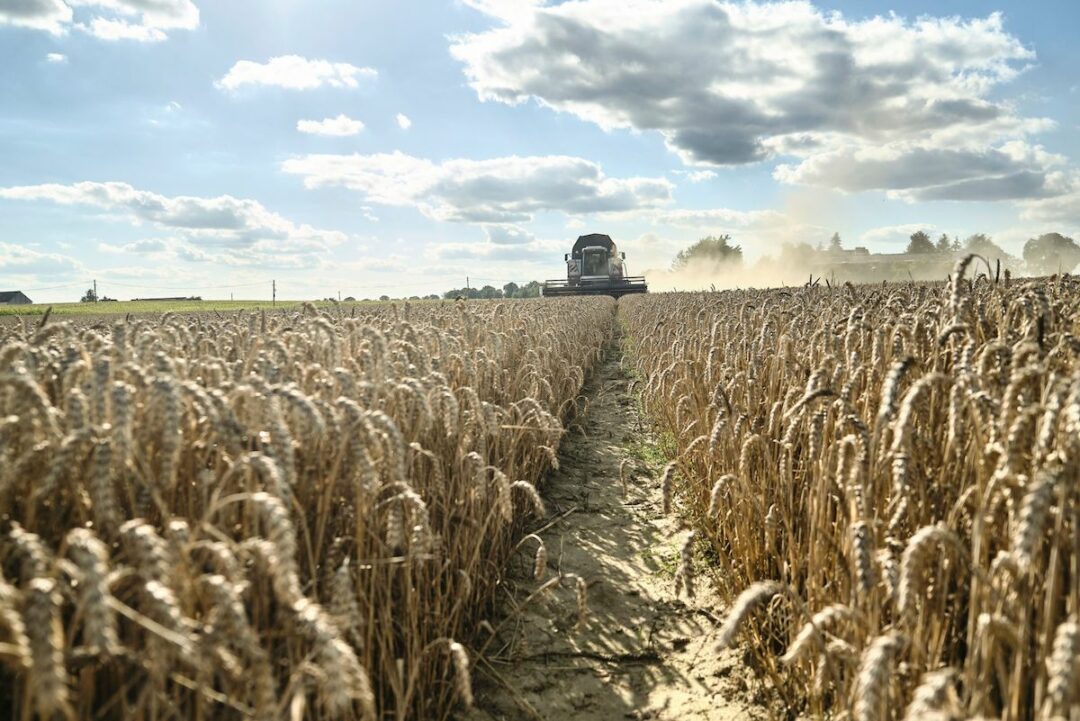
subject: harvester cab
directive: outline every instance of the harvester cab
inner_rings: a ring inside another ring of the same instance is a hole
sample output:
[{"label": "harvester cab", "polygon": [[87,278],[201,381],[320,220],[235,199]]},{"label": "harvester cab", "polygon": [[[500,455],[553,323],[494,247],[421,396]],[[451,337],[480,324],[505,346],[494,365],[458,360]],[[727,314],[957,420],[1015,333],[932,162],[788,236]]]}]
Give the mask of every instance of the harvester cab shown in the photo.
[{"label": "harvester cab", "polygon": [[609,295],[616,298],[627,294],[648,292],[644,277],[626,275],[625,253],[620,253],[610,236],[602,234],[581,235],[575,243],[571,252],[564,256],[567,264],[567,280],[549,280],[545,282],[542,291],[544,296]]}]

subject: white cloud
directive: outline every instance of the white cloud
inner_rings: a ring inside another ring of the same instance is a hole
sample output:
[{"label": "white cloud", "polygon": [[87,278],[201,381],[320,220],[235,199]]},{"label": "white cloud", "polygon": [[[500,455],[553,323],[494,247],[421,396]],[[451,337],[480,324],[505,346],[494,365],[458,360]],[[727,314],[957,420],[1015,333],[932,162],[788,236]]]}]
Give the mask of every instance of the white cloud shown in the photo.
[{"label": "white cloud", "polygon": [[[783,182],[820,184],[831,188],[905,190],[915,197],[954,199],[997,199],[1030,197],[1048,192],[1046,166],[1036,157],[1017,159],[1002,151],[1005,145],[1051,126],[1049,120],[1018,117],[1012,104],[998,99],[994,91],[1034,61],[1034,53],[1006,30],[1000,13],[973,19],[920,17],[912,22],[895,15],[848,20],[840,12],[825,12],[804,1],[768,3],[709,0],[581,0],[553,5],[493,0],[465,0],[500,21],[495,29],[454,38],[451,49],[481,100],[515,104],[531,100],[609,129],[655,130],[662,134],[669,148],[689,164],[737,165],[792,155],[802,163],[783,167],[776,175]],[[863,167],[862,155],[888,154],[891,168]],[[911,175],[921,165],[931,165],[938,177],[916,178]]]},{"label": "white cloud", "polygon": [[361,121],[352,119],[342,113],[337,116],[319,121],[313,120],[299,120],[297,124],[297,130],[303,133],[337,137],[353,136],[361,132],[365,126]]},{"label": "white cloud", "polygon": [[933,236],[936,226],[930,223],[910,223],[873,228],[862,233],[859,237],[860,244],[872,247],[877,247],[883,245],[906,245],[909,241],[912,234],[923,231]]},{"label": "white cloud", "polygon": [[[0,5],[0,25],[7,24],[41,30],[57,35],[65,34],[72,26],[103,40],[133,40],[145,42],[161,41],[167,37],[166,31],[175,29],[192,30],[199,25],[199,10],[192,0],[1,0]],[[75,9],[80,11],[77,19]]]},{"label": "white cloud", "polygon": [[308,155],[286,161],[281,167],[285,172],[303,176],[307,188],[343,186],[359,192],[368,201],[388,205],[416,207],[427,216],[438,220],[483,223],[514,223],[530,220],[535,212],[560,211],[569,214],[625,211],[663,206],[671,200],[672,183],[663,178],[609,178],[598,165],[584,159],[564,156],[506,157],[483,160],[453,159],[438,164],[398,152],[390,154],[360,155]]},{"label": "white cloud", "polygon": [[1045,228],[1054,227],[1061,228],[1060,232],[1080,233],[1080,172],[1075,172],[1070,176],[1058,176],[1060,193],[1053,197],[1025,201],[1020,204],[1020,216],[1022,220],[1034,222]]},{"label": "white cloud", "polygon": [[10,25],[44,31],[54,35],[64,34],[72,20],[73,14],[71,7],[61,0],[6,0],[0,4],[0,25]]},{"label": "white cloud", "polygon": [[[258,201],[224,196],[208,198],[189,196],[167,196],[136,189],[126,183],[114,182],[83,182],[70,185],[48,184],[0,188],[0,199],[32,201],[49,201],[63,205],[78,205],[92,207],[123,218],[136,225],[147,223],[179,234],[179,241],[171,246],[178,252],[188,252],[194,258],[199,255],[231,264],[274,265],[292,267],[306,267],[348,238],[345,234],[295,223],[269,210]],[[154,241],[146,240],[142,246],[120,247],[127,252],[142,252]]]},{"label": "white cloud", "polygon": [[92,19],[89,25],[80,25],[79,27],[95,37],[106,41],[129,40],[140,42],[160,42],[166,39],[166,35],[160,28],[124,21],[126,20],[99,18]]},{"label": "white cloud", "polygon": [[67,0],[68,4],[77,7],[81,6],[94,7],[113,12],[117,15],[132,17],[137,16],[141,25],[165,30],[172,29],[182,29],[191,30],[198,27],[200,15],[197,7],[192,0]]},{"label": "white cloud", "polygon": [[517,225],[511,224],[491,224],[483,226],[487,242],[498,245],[517,245],[531,243],[536,240],[535,236],[530,232]]},{"label": "white cloud", "polygon": [[693,183],[698,183],[712,180],[718,177],[716,172],[709,170],[700,170],[696,171],[682,170],[673,170],[672,173],[678,176],[683,176]]},{"label": "white cloud", "polygon": [[54,64],[62,64],[66,63],[68,59],[67,56],[61,53],[47,53],[46,58],[47,62]]},{"label": "white cloud", "polygon": [[462,0],[463,4],[490,16],[510,20],[524,16],[536,8],[543,5],[546,0]]},{"label": "white cloud", "polygon": [[6,275],[16,276],[21,275],[64,275],[80,270],[82,266],[78,261],[70,257],[51,253],[44,253],[19,245],[0,242],[0,270]]},{"label": "white cloud", "polygon": [[170,250],[170,244],[168,240],[157,238],[148,238],[121,245],[103,243],[99,243],[98,248],[101,252],[118,254],[127,253],[133,253],[151,255],[156,255],[165,253]]},{"label": "white cloud", "polygon": [[773,175],[784,182],[822,186],[852,192],[875,189],[893,191],[894,196],[910,200],[998,200],[1047,196],[1057,192],[1049,169],[1064,160],[1021,141],[1012,141],[996,148],[987,146],[966,148],[933,147],[922,144],[894,144],[877,147],[850,147],[822,153],[809,157],[796,166],[779,165]]},{"label": "white cloud", "polygon": [[757,228],[784,225],[789,222],[785,214],[776,210],[764,210],[744,211],[721,208],[697,210],[682,209],[663,212],[656,215],[656,222],[677,227],[692,229],[728,229]]},{"label": "white cloud", "polygon": [[[530,233],[520,228],[516,228],[509,233],[515,238],[514,242],[503,242],[493,239],[488,225],[485,229],[486,240],[479,242],[440,243],[429,248],[430,255],[438,261],[455,260],[474,260],[489,263],[503,263],[514,264],[515,271],[520,272],[520,263],[558,267],[567,248],[566,240],[538,240]],[[506,238],[496,229],[494,237],[502,239]]]},{"label": "white cloud", "polygon": [[295,90],[306,90],[325,86],[337,88],[358,88],[359,78],[375,78],[378,72],[372,68],[355,66],[348,63],[332,62],[320,59],[309,59],[295,55],[273,57],[265,63],[242,60],[235,63],[225,76],[215,83],[218,88],[233,91],[246,85],[273,86]]},{"label": "white cloud", "polygon": [[400,128],[406,130],[410,128],[412,124],[410,118],[402,113],[398,113],[396,116],[396,122]]}]

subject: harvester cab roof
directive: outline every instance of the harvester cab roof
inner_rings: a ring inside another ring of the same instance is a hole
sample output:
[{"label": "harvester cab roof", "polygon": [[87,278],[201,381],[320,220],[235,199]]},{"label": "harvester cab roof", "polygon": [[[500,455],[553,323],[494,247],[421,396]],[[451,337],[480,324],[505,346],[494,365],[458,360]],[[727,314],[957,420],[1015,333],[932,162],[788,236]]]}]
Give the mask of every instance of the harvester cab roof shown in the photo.
[{"label": "harvester cab roof", "polygon": [[567,279],[547,280],[543,287],[543,296],[600,295],[609,295],[617,298],[627,294],[648,292],[644,277],[626,275],[625,253],[620,253],[609,235],[594,233],[578,237],[570,253],[564,255],[567,266]]}]

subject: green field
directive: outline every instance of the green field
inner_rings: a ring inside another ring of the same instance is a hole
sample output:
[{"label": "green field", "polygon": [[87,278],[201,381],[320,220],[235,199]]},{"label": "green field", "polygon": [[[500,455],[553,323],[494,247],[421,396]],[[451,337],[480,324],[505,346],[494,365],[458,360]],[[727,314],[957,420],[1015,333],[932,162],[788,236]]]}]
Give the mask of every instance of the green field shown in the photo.
[{"label": "green field", "polygon": [[[41,316],[51,307],[53,315],[103,315],[178,312],[192,312],[231,311],[265,309],[287,309],[299,307],[304,301],[278,301],[275,305],[269,301],[235,301],[212,300],[208,301],[123,301],[111,302],[38,304],[7,306],[0,306],[0,316]],[[357,301],[341,303],[344,308],[377,301]],[[317,301],[313,304],[319,307],[333,306],[331,302]]]}]

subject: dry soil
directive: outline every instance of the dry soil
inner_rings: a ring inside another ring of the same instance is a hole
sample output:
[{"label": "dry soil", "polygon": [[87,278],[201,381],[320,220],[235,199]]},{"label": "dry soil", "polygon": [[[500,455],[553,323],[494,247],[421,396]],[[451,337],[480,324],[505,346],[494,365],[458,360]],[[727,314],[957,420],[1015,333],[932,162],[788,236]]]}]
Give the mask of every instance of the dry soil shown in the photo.
[{"label": "dry soil", "polygon": [[[477,700],[469,721],[587,721],[640,719],[691,721],[764,718],[762,707],[750,701],[751,675],[733,651],[718,655],[712,649],[720,612],[709,588],[700,588],[696,601],[675,595],[674,575],[686,530],[662,514],[657,462],[649,460],[650,437],[628,388],[630,380],[622,364],[618,337],[584,389],[588,409],[572,423],[560,449],[560,469],[549,474],[542,489],[549,511],[540,533],[549,551],[547,579],[562,577],[557,586],[535,595],[542,582],[531,579],[534,542],[526,540],[507,582],[499,622],[476,670]],[[576,592],[578,576],[587,583],[588,615],[580,628]],[[620,465],[627,459],[625,493],[620,478]]]}]

